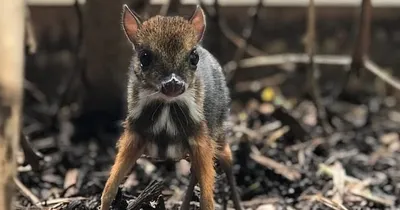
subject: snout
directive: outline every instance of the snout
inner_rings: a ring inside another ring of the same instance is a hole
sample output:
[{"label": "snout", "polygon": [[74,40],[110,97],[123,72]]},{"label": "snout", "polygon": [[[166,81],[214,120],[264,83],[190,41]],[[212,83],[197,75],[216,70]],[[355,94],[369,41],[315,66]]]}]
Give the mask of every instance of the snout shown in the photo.
[{"label": "snout", "polygon": [[185,89],[185,82],[178,76],[174,74],[170,74],[172,75],[162,82],[161,92],[165,95],[169,97],[174,97],[178,96],[183,93],[184,93]]}]

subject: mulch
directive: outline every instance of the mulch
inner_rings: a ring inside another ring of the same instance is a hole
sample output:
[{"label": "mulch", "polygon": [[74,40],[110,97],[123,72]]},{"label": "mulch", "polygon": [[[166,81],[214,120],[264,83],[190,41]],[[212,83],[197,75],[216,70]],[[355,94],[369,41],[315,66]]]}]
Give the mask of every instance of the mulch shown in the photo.
[{"label": "mulch", "polygon": [[[400,209],[400,114],[395,97],[361,91],[344,95],[325,104],[328,111],[327,120],[333,128],[333,132],[325,133],[318,120],[315,106],[307,95],[294,97],[286,96],[283,85],[282,90],[278,87],[268,87],[255,93],[243,93],[236,95],[233,101],[230,119],[231,125],[227,137],[233,151],[235,163],[234,169],[239,191],[246,209],[272,210],[277,209]],[[25,111],[24,130],[28,135],[33,147],[43,155],[37,168],[31,167],[21,154],[18,179],[21,183],[15,206],[19,209],[37,209],[51,207],[55,209],[96,209],[100,204],[100,196],[108,176],[108,172],[115,156],[115,142],[121,129],[120,121],[107,121],[100,127],[93,128],[92,123],[99,121],[95,115],[82,122],[68,117],[69,111],[68,107],[60,110],[56,120],[49,122],[39,110],[43,109],[39,102],[33,102]],[[174,162],[155,162],[142,158],[138,162],[120,188],[113,204],[113,209],[179,209],[181,198],[189,182],[190,165],[186,161]],[[216,164],[218,173],[215,189],[216,209],[233,208],[229,195],[230,190],[224,175]],[[190,205],[195,209],[199,209],[199,189],[197,186]],[[295,87],[289,86],[290,91],[296,91]],[[85,130],[97,130],[94,134]]]}]

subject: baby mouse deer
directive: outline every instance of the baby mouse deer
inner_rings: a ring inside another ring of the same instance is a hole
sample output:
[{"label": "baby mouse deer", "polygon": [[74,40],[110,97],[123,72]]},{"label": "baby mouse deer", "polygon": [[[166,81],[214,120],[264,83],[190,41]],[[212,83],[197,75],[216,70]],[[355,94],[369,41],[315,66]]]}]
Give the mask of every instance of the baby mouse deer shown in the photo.
[{"label": "baby mouse deer", "polygon": [[137,160],[144,154],[154,158],[179,160],[188,156],[191,163],[191,178],[181,209],[188,210],[195,184],[199,184],[201,193],[200,200],[200,207],[204,210],[214,210],[214,188],[215,176],[214,161],[218,160],[224,172],[227,176],[234,205],[237,210],[241,210],[240,198],[235,189],[236,184],[232,171],[232,156],[230,148],[225,139],[225,127],[229,111],[230,99],[229,93],[221,67],[217,60],[205,49],[200,45],[206,28],[206,20],[202,8],[198,6],[190,18],[186,18],[178,16],[155,16],[144,21],[124,4],[122,25],[125,33],[133,48],[133,54],[128,76],[127,98],[128,106],[127,116],[124,123],[124,130],[117,144],[118,152],[107,181],[101,199],[101,210],[108,210],[124,176],[130,171]]}]

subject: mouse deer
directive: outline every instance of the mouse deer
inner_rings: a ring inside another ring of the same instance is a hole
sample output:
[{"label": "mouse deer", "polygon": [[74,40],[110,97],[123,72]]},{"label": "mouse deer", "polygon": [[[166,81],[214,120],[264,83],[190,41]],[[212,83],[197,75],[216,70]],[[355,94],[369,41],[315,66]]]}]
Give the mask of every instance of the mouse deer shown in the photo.
[{"label": "mouse deer", "polygon": [[227,117],[229,113],[230,99],[229,92],[221,66],[213,55],[200,45],[206,29],[206,17],[201,7],[197,6],[190,18],[186,18],[179,16],[156,16],[143,20],[125,4],[123,8],[122,28],[133,49],[133,53],[129,69],[127,91],[127,114],[124,124],[124,130],[117,144],[118,152],[107,181],[101,199],[101,210],[108,210],[122,180],[142,155],[147,155],[154,158],[179,160],[189,156],[192,175],[181,209],[187,210],[196,184],[200,185],[200,208],[204,210],[214,210],[214,195],[215,171],[214,164],[217,160],[227,176],[234,205],[237,210],[241,210],[240,197],[236,190],[236,183],[232,169],[233,162],[230,148],[225,138]]}]

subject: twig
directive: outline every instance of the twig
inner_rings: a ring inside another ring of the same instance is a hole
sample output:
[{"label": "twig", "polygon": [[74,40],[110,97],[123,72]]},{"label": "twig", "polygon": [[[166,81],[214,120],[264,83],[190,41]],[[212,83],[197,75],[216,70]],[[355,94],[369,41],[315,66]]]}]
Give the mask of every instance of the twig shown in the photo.
[{"label": "twig", "polygon": [[366,69],[375,75],[379,78],[393,87],[398,90],[400,90],[400,80],[397,78],[393,77],[388,73],[384,70],[382,69],[376,64],[371,60],[368,59],[364,61],[365,63],[364,65]]},{"label": "twig", "polygon": [[289,126],[284,126],[279,129],[272,132],[271,132],[270,136],[266,139],[265,144],[267,146],[271,146],[273,144],[281,137],[289,131]]},{"label": "twig", "polygon": [[[320,164],[319,167],[317,174],[324,174],[329,176],[333,176],[334,173],[332,168],[324,164]],[[361,182],[361,180],[347,175],[344,178],[345,182],[356,183]]]},{"label": "twig", "polygon": [[333,98],[336,98],[344,92],[352,77],[352,75],[357,75],[355,76],[360,77],[365,66],[365,61],[367,58],[367,51],[369,47],[370,43],[370,35],[372,6],[370,0],[362,0],[361,9],[357,33],[355,40],[354,48],[352,53],[351,62],[350,66],[348,66],[349,70],[346,74],[344,79],[342,83],[336,92],[332,94]]},{"label": "twig", "polygon": [[29,141],[28,137],[26,136],[21,132],[20,135],[20,142],[23,152],[24,152],[25,160],[31,167],[33,171],[39,171],[40,167],[40,161],[43,160],[43,155],[34,148],[33,147]]},{"label": "twig", "polygon": [[[220,25],[221,31],[226,38],[233,43],[236,47],[239,47],[246,41],[238,35],[232,30],[229,27],[225,21],[221,20],[220,21]],[[247,47],[245,48],[245,52],[249,54],[251,56],[257,56],[264,55],[267,53],[257,48],[251,44],[247,43]]]},{"label": "twig", "polygon": [[394,199],[390,199],[379,197],[374,195],[368,190],[351,190],[351,192],[352,194],[363,198],[368,200],[388,206],[393,206],[395,202],[395,200]]},{"label": "twig", "polygon": [[[226,76],[228,83],[233,78],[236,70],[238,66],[238,63],[242,57],[243,57],[249,41],[257,23],[259,11],[260,11],[263,5],[263,0],[259,0],[257,5],[249,10],[249,22],[242,32],[243,41],[235,53],[233,60],[233,62],[231,61],[224,65],[223,69],[225,70]],[[226,66],[228,65],[232,65],[233,67],[234,68],[229,68],[230,71],[226,71]]]},{"label": "twig", "polygon": [[256,80],[252,81],[248,81],[238,82],[235,84],[235,92],[242,92],[251,91],[256,92],[263,88],[263,87],[270,86],[277,86],[281,84],[285,81],[287,77],[285,74],[281,73],[282,74],[278,74],[270,76],[266,78]]},{"label": "twig", "polygon": [[239,125],[238,126],[234,126],[232,129],[233,132],[239,132],[245,134],[251,138],[253,139],[257,139],[258,140],[262,138],[262,135],[260,133],[253,130],[245,126]]},{"label": "twig", "polygon": [[48,102],[45,94],[34,84],[26,79],[24,79],[24,89],[26,89],[36,100],[42,104],[47,105],[48,105]]},{"label": "twig", "polygon": [[159,14],[163,16],[170,15],[176,15],[178,13],[178,9],[180,5],[180,0],[168,0],[167,3],[162,6],[160,10]]},{"label": "twig", "polygon": [[[238,48],[242,45],[240,44],[245,42],[244,39],[232,30],[230,28],[226,22],[222,17],[221,19],[220,13],[219,0],[214,0],[213,9],[213,10],[208,9],[204,2],[204,0],[199,0],[200,4],[204,10],[207,16],[211,17],[214,21],[216,21],[218,25],[220,30],[224,36]],[[263,51],[248,43],[246,49],[245,47],[245,52],[252,56],[258,56],[267,54]]]},{"label": "twig", "polygon": [[317,67],[314,61],[315,51],[316,51],[315,47],[316,39],[316,16],[314,0],[309,0],[308,13],[307,33],[306,46],[306,52],[309,57],[309,61],[307,75],[308,82],[310,89],[312,100],[317,110],[317,114],[318,120],[322,126],[325,133],[331,133],[332,129],[327,121],[327,117],[325,108],[323,105],[322,99],[320,95],[320,91],[316,76],[317,71]]},{"label": "twig", "polygon": [[64,181],[64,186],[63,186],[65,191],[63,192],[65,192],[63,196],[65,197],[69,197],[77,192],[76,184],[78,179],[79,171],[79,170],[75,168],[73,169],[68,170],[65,176]]},{"label": "twig", "polygon": [[49,200],[42,201],[38,201],[37,203],[43,206],[47,206],[52,205],[63,203],[68,203],[72,201],[79,200],[85,200],[88,198],[82,197],[72,197],[68,198],[60,198]]},{"label": "twig", "polygon": [[127,209],[130,210],[135,210],[140,209],[142,203],[143,204],[145,202],[149,202],[155,200],[161,193],[163,186],[163,182],[155,181],[154,181],[150,183],[143,191],[133,202],[129,203]]},{"label": "twig", "polygon": [[296,138],[300,140],[305,140],[309,135],[302,125],[298,122],[298,120],[291,115],[284,107],[277,107],[271,115],[274,118],[282,123],[282,125],[287,126],[291,129],[288,131]]},{"label": "twig", "polygon": [[279,204],[279,203],[281,199],[277,197],[261,196],[263,197],[259,196],[261,197],[256,197],[250,200],[242,201],[242,205],[246,207],[253,208],[255,206],[261,206],[265,204]]},{"label": "twig", "polygon": [[[356,178],[344,174],[343,179],[345,182],[347,190],[346,191],[354,195],[359,196],[377,203],[383,204],[389,206],[393,206],[394,204],[394,200],[373,195],[366,187],[370,184],[370,180],[360,180]],[[334,169],[324,164],[320,164],[319,166],[319,170],[316,174],[322,174],[322,173],[330,176],[333,177],[335,173]]]},{"label": "twig", "polygon": [[147,0],[134,0],[136,1],[131,1],[130,6],[130,8],[135,8],[135,11],[144,19],[148,19],[149,15],[148,11],[150,6],[151,6],[151,1]]},{"label": "twig", "polygon": [[[295,63],[305,64],[309,63],[309,58],[307,54],[303,54],[285,53],[287,54],[266,55],[247,58],[240,60],[238,64],[238,70],[242,69],[258,67],[263,66],[271,66],[287,64],[297,64]],[[314,55],[314,61],[316,64],[335,65],[350,65],[351,61],[351,57],[344,55]],[[227,70],[230,71],[231,66],[226,66]]]},{"label": "twig", "polygon": [[161,6],[159,13],[159,14],[163,16],[167,15],[169,7],[170,7],[171,0],[167,0],[167,2]]},{"label": "twig", "polygon": [[341,163],[339,162],[335,162],[334,166],[333,164],[334,170],[331,171],[333,172],[332,176],[335,193],[333,200],[340,204],[344,203],[343,202],[343,198],[345,193],[345,178],[346,174],[344,169]]},{"label": "twig", "polygon": [[371,13],[372,9],[371,0],[362,0],[359,28],[357,33],[357,37],[355,41],[356,42],[354,50],[352,54],[352,62],[350,67],[352,71],[358,75],[356,76],[360,76],[361,72],[364,67],[364,61],[363,61],[367,55],[367,51],[369,47],[370,43],[370,39],[371,17]]},{"label": "twig", "polygon": [[252,152],[250,155],[251,158],[258,163],[268,168],[272,169],[276,173],[281,175],[291,181],[295,181],[300,179],[302,177],[301,176],[300,172],[293,168],[288,167],[272,159],[262,155],[258,149],[254,146],[252,146]]},{"label": "twig", "polygon": [[85,84],[85,77],[82,70],[83,68],[82,48],[83,38],[83,13],[78,1],[79,0],[75,0],[75,5],[74,3],[75,10],[77,14],[78,24],[78,40],[74,50],[74,54],[76,57],[76,63],[74,69],[69,76],[64,84],[63,83],[60,89],[61,89],[58,100],[56,100],[55,105],[55,109],[53,113],[53,123],[57,118],[57,114],[62,107],[63,107],[68,95],[72,87],[72,85],[78,75],[81,75],[82,82]]},{"label": "twig", "polygon": [[302,199],[310,200],[312,201],[316,201],[320,202],[326,206],[331,208],[335,210],[349,210],[346,207],[341,204],[338,203],[332,200],[327,198],[320,194],[315,194],[317,195],[311,195],[303,196]]},{"label": "twig", "polygon": [[33,204],[38,207],[41,207],[40,201],[38,197],[31,192],[18,178],[14,178],[14,182],[22,194],[26,196],[32,203]]},{"label": "twig", "polygon": [[[294,63],[305,64],[309,63],[309,57],[305,54],[299,54],[287,53],[289,54],[266,55],[243,59],[239,61],[238,69],[242,69],[251,68],[262,66],[271,66]],[[400,90],[400,80],[390,75],[384,70],[372,61],[368,59],[364,61],[365,63],[365,69],[369,71],[379,78],[393,87],[398,90]],[[314,63],[321,65],[326,65],[349,66],[351,63],[351,57],[347,55],[314,55]],[[230,66],[227,66],[227,70],[229,70]],[[343,69],[347,71],[350,69]]]}]

